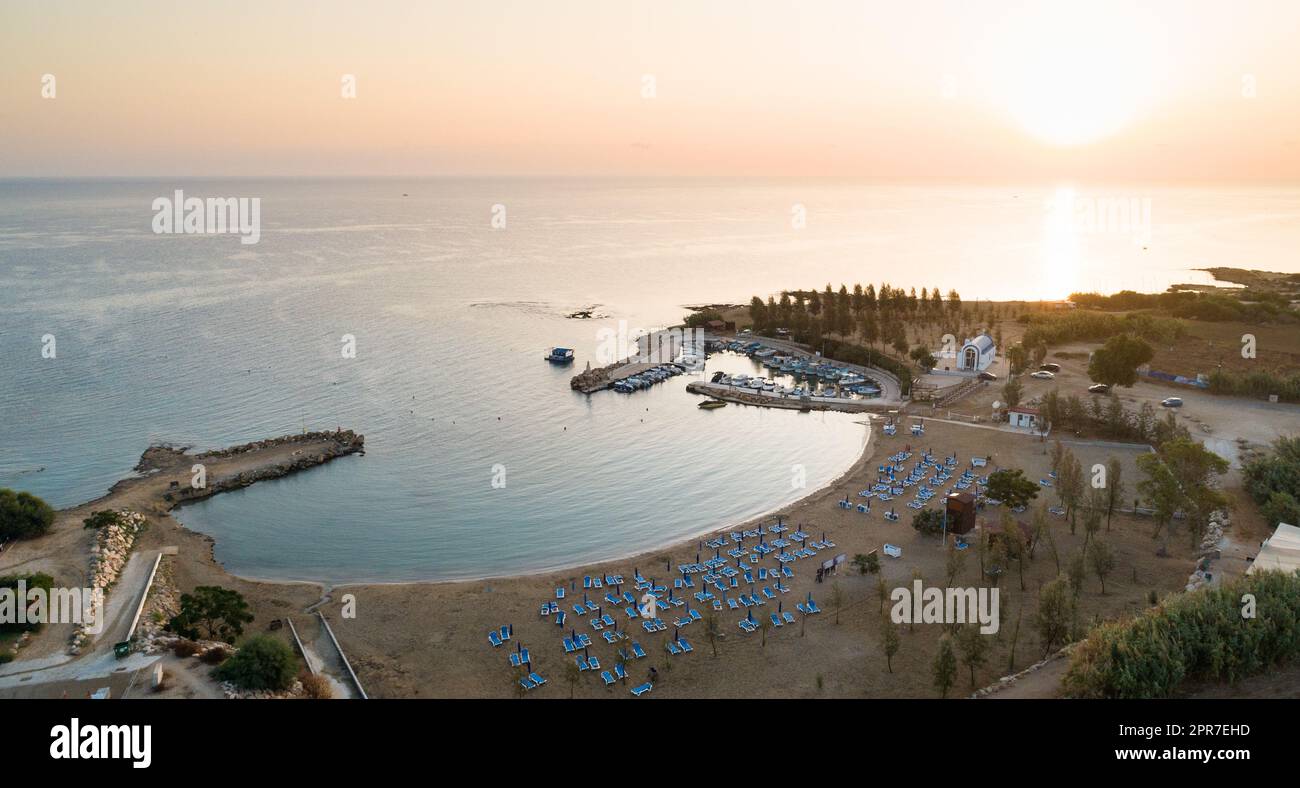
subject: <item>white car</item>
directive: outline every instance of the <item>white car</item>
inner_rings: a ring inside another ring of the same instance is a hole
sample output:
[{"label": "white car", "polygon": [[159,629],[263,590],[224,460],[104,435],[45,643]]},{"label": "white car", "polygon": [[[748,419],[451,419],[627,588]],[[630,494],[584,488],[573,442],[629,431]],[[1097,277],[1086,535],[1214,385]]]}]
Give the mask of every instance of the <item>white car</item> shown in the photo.
[{"label": "white car", "polygon": [[1043,370],[1032,372],[1030,376],[1037,379],[1047,380],[1051,380],[1055,378],[1055,374],[1051,372]]}]

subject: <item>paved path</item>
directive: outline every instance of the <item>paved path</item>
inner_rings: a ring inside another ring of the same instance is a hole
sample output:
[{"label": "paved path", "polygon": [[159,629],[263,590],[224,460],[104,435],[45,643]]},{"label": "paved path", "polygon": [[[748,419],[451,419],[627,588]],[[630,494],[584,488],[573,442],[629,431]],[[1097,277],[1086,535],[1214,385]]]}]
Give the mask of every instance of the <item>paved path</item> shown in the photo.
[{"label": "paved path", "polygon": [[8,688],[29,687],[59,682],[79,682],[101,678],[150,666],[159,656],[134,653],[123,659],[116,659],[112,645],[125,639],[135,614],[136,608],[145,593],[145,586],[159,551],[141,551],[131,556],[108,597],[105,607],[105,626],[100,634],[87,641],[84,652],[78,657],[60,654],[37,660],[12,662],[0,669],[0,693]]}]

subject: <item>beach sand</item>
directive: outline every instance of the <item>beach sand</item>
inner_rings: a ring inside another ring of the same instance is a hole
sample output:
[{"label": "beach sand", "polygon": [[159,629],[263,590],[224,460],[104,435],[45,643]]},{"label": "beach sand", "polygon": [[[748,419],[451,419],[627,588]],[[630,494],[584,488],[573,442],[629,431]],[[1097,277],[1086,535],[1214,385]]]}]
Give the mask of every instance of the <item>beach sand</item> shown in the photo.
[{"label": "beach sand", "polygon": [[[945,583],[945,557],[937,538],[918,535],[910,526],[912,512],[898,501],[899,523],[886,522],[880,503],[867,515],[841,509],[837,502],[871,485],[882,458],[910,446],[942,456],[956,453],[961,469],[975,456],[990,457],[989,466],[1021,467],[1031,479],[1047,477],[1050,445],[1030,436],[976,426],[927,421],[925,437],[885,436],[875,428],[861,458],[837,480],[788,507],[721,532],[774,523],[779,516],[818,539],[824,531],[837,547],[793,564],[796,574],[780,601],[789,612],[811,592],[824,612],[768,632],[743,633],[737,611],[720,612],[716,656],[700,622],[681,628],[695,652],[671,658],[664,648],[681,607],[661,615],[670,627],[667,633],[647,634],[619,608],[604,607],[649,655],[628,665],[629,681],[606,688],[595,670],[582,673],[569,685],[561,638],[574,629],[593,636],[590,653],[612,672],[620,646],[607,644],[571,607],[582,598],[582,577],[609,573],[631,578],[635,569],[664,585],[679,575],[675,566],[712,552],[693,539],[631,558],[532,575],[460,582],[344,585],[329,590],[312,583],[282,583],[232,577],[213,558],[211,538],[184,529],[157,500],[170,479],[164,474],[119,484],[109,497],[60,513],[55,533],[26,547],[48,557],[37,562],[61,576],[85,571],[80,519],[96,508],[133,508],[146,514],[152,526],[141,535],[136,549],[177,546],[173,573],[181,591],[205,584],[234,588],[246,597],[256,618],[245,633],[266,631],[273,620],[291,616],[305,638],[323,648],[311,610],[327,595],[322,608],[370,697],[512,697],[518,694],[519,670],[509,666],[508,653],[520,643],[531,651],[532,669],[549,681],[528,697],[632,697],[629,688],[647,679],[651,665],[659,672],[651,697],[933,697],[930,666],[941,631],[939,625],[902,626],[902,644],[890,672],[880,648],[881,605],[875,575],[861,575],[848,563],[824,583],[815,582],[821,560],[878,550],[886,542],[903,547],[902,559],[880,558],[887,589],[910,585],[914,569],[932,586]],[[1181,590],[1194,563],[1186,537],[1172,539],[1170,557],[1156,558],[1150,520],[1119,516],[1107,535],[1119,560],[1102,596],[1097,579],[1089,575],[1080,598],[1079,623],[1140,612],[1150,591]],[[1017,671],[1042,657],[1033,619],[1039,587],[1058,573],[1046,545],[1040,545],[1035,559],[1025,566],[1025,592],[1014,571],[1001,581],[1003,618],[986,663],[975,671],[974,686],[982,686],[1011,671],[1010,650],[1015,640]],[[1113,454],[1123,459],[1130,490],[1138,475],[1132,460],[1141,450],[1072,444],[1085,468]],[[1073,536],[1064,520],[1050,518],[1063,566],[1083,543],[1083,529]],[[561,585],[567,590],[560,607],[569,615],[563,630],[538,612]],[[229,460],[215,472],[261,467],[284,458],[274,452]],[[973,546],[954,586],[983,586]],[[514,626],[514,640],[498,649],[489,645],[487,632],[507,624]],[[970,675],[964,666],[954,695],[969,692]],[[756,618],[777,610],[776,601],[755,609]],[[54,558],[47,548],[56,543],[70,549]],[[355,618],[343,618],[345,601],[355,608]],[[689,607],[709,612],[688,595]],[[1039,499],[1057,503],[1045,489]]]}]

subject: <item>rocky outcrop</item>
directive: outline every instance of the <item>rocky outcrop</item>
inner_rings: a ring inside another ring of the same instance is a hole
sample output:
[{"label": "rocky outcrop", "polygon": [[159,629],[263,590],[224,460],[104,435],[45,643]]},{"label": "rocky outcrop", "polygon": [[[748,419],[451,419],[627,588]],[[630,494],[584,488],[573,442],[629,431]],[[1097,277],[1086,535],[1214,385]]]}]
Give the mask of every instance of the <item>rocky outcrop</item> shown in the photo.
[{"label": "rocky outcrop", "polygon": [[164,495],[164,499],[172,506],[199,500],[221,492],[246,487],[260,481],[284,477],[297,471],[321,465],[339,457],[357,453],[364,454],[364,437],[348,429],[334,432],[314,432],[260,441],[230,448],[193,455],[192,459],[225,459],[260,450],[301,443],[316,449],[304,448],[285,461],[232,475],[210,480],[205,487],[180,486]]},{"label": "rocky outcrop", "polygon": [[1195,591],[1209,582],[1212,574],[1213,562],[1221,557],[1221,545],[1224,535],[1224,529],[1230,525],[1230,518],[1225,511],[1217,510],[1211,513],[1208,524],[1200,542],[1196,568],[1190,576],[1185,587],[1185,591]]},{"label": "rocky outcrop", "polygon": [[340,430],[333,431],[306,432],[301,434],[284,436],[206,452],[194,455],[196,459],[211,458],[227,458],[250,452],[291,444],[325,442],[334,445],[325,451],[332,456],[339,456],[364,451],[364,436],[349,430]]}]

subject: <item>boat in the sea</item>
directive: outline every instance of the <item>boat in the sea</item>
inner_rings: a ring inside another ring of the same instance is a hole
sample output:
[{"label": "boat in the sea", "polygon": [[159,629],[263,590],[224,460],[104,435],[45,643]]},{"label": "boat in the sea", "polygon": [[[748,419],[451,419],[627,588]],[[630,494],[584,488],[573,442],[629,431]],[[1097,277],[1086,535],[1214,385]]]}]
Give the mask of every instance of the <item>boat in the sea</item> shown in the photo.
[{"label": "boat in the sea", "polygon": [[573,349],[561,347],[552,347],[545,357],[547,361],[557,364],[567,364],[573,362],[575,358]]},{"label": "boat in the sea", "polygon": [[708,400],[703,402],[699,403],[698,407],[702,409],[715,409],[725,407],[727,403],[725,401],[715,400]]}]

